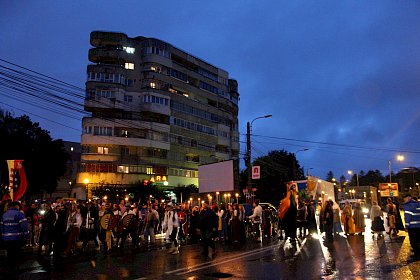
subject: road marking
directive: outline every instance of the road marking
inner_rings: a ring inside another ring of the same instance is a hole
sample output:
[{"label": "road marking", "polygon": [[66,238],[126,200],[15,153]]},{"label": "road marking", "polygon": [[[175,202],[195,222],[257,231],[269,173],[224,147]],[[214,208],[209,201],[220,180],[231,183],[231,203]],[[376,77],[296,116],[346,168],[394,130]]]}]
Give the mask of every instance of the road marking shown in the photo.
[{"label": "road marking", "polygon": [[297,256],[301,251],[301,250],[304,246],[307,240],[307,238],[305,238],[302,242],[300,248],[298,245],[297,250],[294,255],[295,256]]},{"label": "road marking", "polygon": [[262,253],[270,250],[276,247],[279,247],[285,243],[283,242],[277,244],[266,247],[261,248],[251,251],[241,253],[230,256],[226,259],[222,261],[214,262],[207,262],[193,266],[185,268],[165,272],[166,274],[170,274],[177,273],[177,275],[182,275],[186,274],[211,267],[237,260],[243,258]]},{"label": "road marking", "polygon": [[[246,255],[253,253],[257,253],[268,248],[270,248],[280,245],[278,244],[274,245],[272,245],[268,247],[264,247],[250,251],[245,252],[236,254],[228,257],[228,259],[236,258],[241,256]],[[204,266],[214,263],[213,261],[209,261],[204,263],[203,263],[191,266],[192,267],[186,267],[170,271],[165,272],[166,274],[170,274],[185,270],[193,269],[197,267]]]}]

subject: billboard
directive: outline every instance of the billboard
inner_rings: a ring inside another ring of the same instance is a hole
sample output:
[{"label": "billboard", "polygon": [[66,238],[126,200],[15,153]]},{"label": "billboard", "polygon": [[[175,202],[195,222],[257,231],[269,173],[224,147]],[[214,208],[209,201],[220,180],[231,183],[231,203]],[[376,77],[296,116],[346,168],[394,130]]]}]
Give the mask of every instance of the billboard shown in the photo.
[{"label": "billboard", "polygon": [[380,183],[379,186],[381,197],[398,197],[399,195],[398,187],[398,183]]},{"label": "billboard", "polygon": [[226,161],[204,165],[200,165],[198,169],[199,173],[199,193],[222,192],[229,192],[234,191],[234,185],[233,160],[228,160]]}]

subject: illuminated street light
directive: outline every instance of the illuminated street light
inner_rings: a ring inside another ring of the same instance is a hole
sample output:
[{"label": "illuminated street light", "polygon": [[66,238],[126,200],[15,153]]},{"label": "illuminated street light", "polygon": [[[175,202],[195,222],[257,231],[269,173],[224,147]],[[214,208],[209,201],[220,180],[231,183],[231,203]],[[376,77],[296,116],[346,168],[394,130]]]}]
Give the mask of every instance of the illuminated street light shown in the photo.
[{"label": "illuminated street light", "polygon": [[[358,173],[355,173],[356,176],[357,186],[359,189],[359,180]],[[353,173],[353,171],[351,170],[349,170],[346,172],[350,175],[354,174]]]},{"label": "illuminated street light", "polygon": [[84,179],[85,186],[86,196],[86,200],[88,200],[89,196],[89,179],[87,178]]},{"label": "illuminated street light", "polygon": [[[389,177],[389,183],[392,183],[392,177],[391,164],[391,160],[388,160]],[[402,155],[397,155],[396,160],[401,162],[405,160],[405,157]]]}]

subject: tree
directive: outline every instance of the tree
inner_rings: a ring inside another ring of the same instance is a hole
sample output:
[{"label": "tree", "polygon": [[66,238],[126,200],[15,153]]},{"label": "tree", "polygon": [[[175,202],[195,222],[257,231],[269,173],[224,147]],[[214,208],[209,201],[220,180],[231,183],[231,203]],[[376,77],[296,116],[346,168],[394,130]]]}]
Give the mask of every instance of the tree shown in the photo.
[{"label": "tree", "polygon": [[15,118],[8,112],[0,111],[0,137],[1,141],[0,150],[0,181],[3,186],[8,186],[8,169],[6,160],[16,159],[20,159],[24,160],[23,164],[27,176],[28,186],[25,196],[28,197],[35,194],[44,192],[51,193],[56,189],[59,178],[65,174],[66,168],[66,163],[69,156],[64,147],[62,140],[52,140],[48,131],[41,129],[38,123],[33,123],[27,115]]},{"label": "tree", "polygon": [[[260,166],[260,180],[253,180],[254,186],[257,188],[256,195],[262,202],[269,202],[277,205],[286,192],[286,183],[294,179],[304,179],[304,172],[297,161],[294,154],[283,150],[276,150],[274,151],[270,151],[266,156],[258,157],[253,163],[254,166]],[[241,186],[245,187],[247,180],[247,171],[245,170],[240,174]]]},{"label": "tree", "polygon": [[329,171],[327,174],[326,181],[332,182],[334,178],[334,175],[332,171]]}]

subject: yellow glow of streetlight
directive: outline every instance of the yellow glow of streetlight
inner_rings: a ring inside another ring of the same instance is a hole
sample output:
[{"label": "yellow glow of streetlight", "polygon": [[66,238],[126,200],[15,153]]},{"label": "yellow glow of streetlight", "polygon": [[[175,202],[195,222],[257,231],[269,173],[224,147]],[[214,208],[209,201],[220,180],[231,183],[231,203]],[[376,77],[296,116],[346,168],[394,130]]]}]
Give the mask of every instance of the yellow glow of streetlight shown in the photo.
[{"label": "yellow glow of streetlight", "polygon": [[405,159],[404,155],[397,155],[397,159],[396,157],[397,161],[404,161]]},{"label": "yellow glow of streetlight", "polygon": [[236,193],[235,196],[238,197],[239,195],[240,194]]},{"label": "yellow glow of streetlight", "polygon": [[216,192],[216,195],[219,195],[219,192]]},{"label": "yellow glow of streetlight", "polygon": [[87,177],[85,180],[84,178],[84,183],[87,184],[89,183],[89,179]]},{"label": "yellow glow of streetlight", "polygon": [[346,172],[350,175],[354,174],[353,173],[353,171],[351,170],[349,170]]},{"label": "yellow glow of streetlight", "polygon": [[102,198],[105,200],[109,199],[108,198],[106,195]]}]

